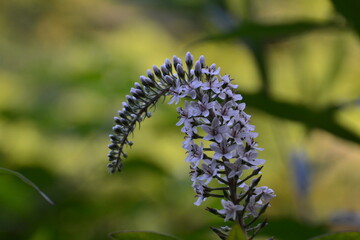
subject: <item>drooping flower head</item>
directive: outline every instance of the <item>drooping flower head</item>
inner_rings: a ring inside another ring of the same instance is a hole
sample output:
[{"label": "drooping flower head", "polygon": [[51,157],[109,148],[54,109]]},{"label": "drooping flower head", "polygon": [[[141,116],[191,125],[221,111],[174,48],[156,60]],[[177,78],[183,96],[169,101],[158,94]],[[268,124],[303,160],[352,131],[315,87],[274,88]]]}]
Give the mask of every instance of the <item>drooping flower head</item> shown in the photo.
[{"label": "drooping flower head", "polygon": [[[131,95],[126,96],[127,101],[123,103],[123,108],[115,119],[116,124],[113,128],[114,134],[110,135],[111,139],[108,168],[110,172],[120,171],[122,167],[122,160],[128,156],[124,151],[125,145],[132,145],[128,138],[133,131],[136,124],[151,116],[150,110],[162,96],[170,96],[169,104],[178,104],[181,99],[186,99],[184,107],[177,107],[180,119],[176,125],[181,126],[181,130],[185,135],[185,139],[182,145],[187,153],[186,161],[190,163],[192,186],[196,194],[197,200],[194,204],[199,205],[209,197],[216,197],[221,199],[222,209],[206,208],[210,212],[220,216],[226,221],[237,221],[244,233],[251,238],[267,224],[259,218],[269,205],[269,201],[275,196],[274,191],[266,186],[257,186],[261,178],[257,177],[261,170],[265,160],[257,158],[260,150],[255,140],[258,134],[254,132],[255,128],[250,122],[250,116],[244,112],[246,104],[242,102],[242,96],[234,91],[239,87],[233,84],[229,75],[220,75],[220,69],[214,64],[206,66],[205,59],[202,55],[195,63],[192,55],[187,52],[185,62],[186,68],[178,57],[174,56],[172,64],[168,58],[161,67],[153,66],[153,71],[147,70],[147,76],[140,76],[141,84],[137,83],[130,91]],[[221,239],[226,239],[229,227],[212,228]]]}]

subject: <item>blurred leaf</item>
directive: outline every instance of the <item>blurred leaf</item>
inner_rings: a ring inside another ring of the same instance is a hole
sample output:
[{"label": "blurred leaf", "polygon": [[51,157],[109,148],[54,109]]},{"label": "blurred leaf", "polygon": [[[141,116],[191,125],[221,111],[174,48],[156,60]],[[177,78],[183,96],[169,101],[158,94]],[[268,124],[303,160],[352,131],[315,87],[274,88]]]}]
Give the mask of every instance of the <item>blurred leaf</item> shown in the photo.
[{"label": "blurred leaf", "polygon": [[154,232],[149,232],[131,231],[125,231],[121,232],[111,233],[109,235],[111,239],[122,240],[178,240],[180,239],[171,236],[158,233]]},{"label": "blurred leaf", "polygon": [[234,224],[234,226],[233,226],[231,231],[230,232],[228,237],[227,240],[245,240],[247,239],[241,228],[239,224]]},{"label": "blurred leaf", "polygon": [[334,84],[336,79],[337,80],[340,78],[337,78],[340,73],[342,68],[344,67],[346,53],[346,45],[343,38],[338,38],[332,49],[333,49],[331,57],[329,61],[328,70],[325,75],[324,78],[323,82],[320,88],[319,89],[319,95],[325,95]]},{"label": "blurred leaf", "polygon": [[277,117],[299,122],[311,129],[318,128],[326,131],[336,136],[356,143],[360,143],[360,137],[349,130],[345,128],[336,122],[335,117],[335,112],[336,108],[329,107],[326,109],[318,110],[314,110],[306,106],[301,105],[277,100],[270,96],[266,96],[260,93],[253,94],[242,94],[244,98],[248,105],[255,108]]},{"label": "blurred leaf", "polygon": [[327,234],[325,235],[313,238],[310,239],[312,240],[359,240],[360,238],[360,232],[341,232],[339,233]]},{"label": "blurred leaf", "polygon": [[320,23],[312,21],[300,21],[291,23],[269,24],[265,24],[253,22],[247,21],[249,22],[244,22],[236,28],[230,32],[210,35],[199,41],[219,41],[240,38],[247,40],[258,41],[265,41],[276,40],[297,35],[306,33],[315,30],[323,29],[328,28],[340,28],[340,26],[333,22]]},{"label": "blurred leaf", "polygon": [[360,34],[360,20],[359,16],[360,2],[359,0],[331,0],[337,12],[341,14],[356,31],[359,36]]},{"label": "blurred leaf", "polygon": [[310,224],[306,222],[301,222],[293,218],[289,218],[285,217],[287,218],[271,219],[267,227],[262,230],[260,234],[268,236],[274,236],[278,240],[289,240],[287,239],[296,240],[302,240],[312,238],[310,237],[323,234],[327,232],[327,228],[323,226]]},{"label": "blurred leaf", "polygon": [[263,93],[267,95],[269,90],[270,90],[269,83],[269,75],[267,69],[266,48],[265,44],[264,44],[257,42],[248,42],[248,46],[253,55],[260,74],[260,79],[262,82],[262,87],[261,89],[262,93]]},{"label": "blurred leaf", "polygon": [[140,172],[141,170],[144,171],[157,174],[157,175],[162,176],[169,176],[169,173],[162,167],[160,165],[148,160],[140,158],[136,158],[126,162],[124,166],[127,170],[127,171]]},{"label": "blurred leaf", "polygon": [[6,168],[0,168],[0,171],[2,171],[8,174],[10,173],[10,174],[14,175],[19,178],[25,183],[29,185],[35,189],[49,204],[54,205],[55,205],[53,201],[43,192],[30,180],[20,173]]}]

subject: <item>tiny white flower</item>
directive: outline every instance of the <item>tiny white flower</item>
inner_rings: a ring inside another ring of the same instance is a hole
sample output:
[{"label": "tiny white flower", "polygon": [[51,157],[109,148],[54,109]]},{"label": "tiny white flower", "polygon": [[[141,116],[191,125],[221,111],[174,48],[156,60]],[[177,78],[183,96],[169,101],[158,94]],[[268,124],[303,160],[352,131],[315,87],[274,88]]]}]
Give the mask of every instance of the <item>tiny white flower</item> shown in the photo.
[{"label": "tiny white flower", "polygon": [[261,200],[260,200],[256,202],[255,201],[255,197],[257,196],[251,196],[248,204],[246,208],[246,209],[249,213],[251,215],[254,217],[257,217],[259,214],[259,209],[263,207],[264,205]]},{"label": "tiny white flower", "polygon": [[228,158],[226,159],[230,159],[233,157],[233,153],[232,152],[236,147],[236,145],[235,144],[231,145],[228,145],[226,140],[221,141],[223,142],[218,143],[214,143],[210,144],[210,148],[214,151],[215,151],[214,158],[216,159],[220,159],[223,157]]},{"label": "tiny white flower", "polygon": [[203,184],[199,183],[198,183],[194,185],[193,188],[196,193],[196,197],[198,197],[197,201],[194,204],[198,206],[204,201],[206,200],[206,197],[204,196],[205,192],[205,186]]},{"label": "tiny white flower", "polygon": [[176,126],[178,126],[182,125],[185,121],[186,120],[190,119],[191,116],[188,109],[189,109],[188,105],[189,106],[187,101],[185,101],[185,109],[184,109],[180,107],[177,108],[177,112],[178,112],[180,116],[180,120],[176,123]]},{"label": "tiny white flower", "polygon": [[178,78],[175,82],[175,86],[171,87],[169,90],[170,95],[172,95],[173,96],[169,103],[170,104],[174,103],[175,101],[175,104],[178,104],[180,98],[183,98],[187,95],[184,92],[184,88],[180,83],[179,79]]},{"label": "tiny white flower", "polygon": [[225,215],[225,217],[224,221],[228,221],[230,219],[236,220],[236,216],[237,212],[243,210],[244,208],[243,206],[239,205],[235,205],[233,202],[222,199],[221,202],[222,205],[224,209],[220,210],[218,210],[218,213]]},{"label": "tiny white flower", "polygon": [[233,107],[233,103],[230,101],[222,105],[220,103],[216,102],[215,101],[214,108],[215,112],[217,115],[222,117],[225,121],[229,121],[231,117],[238,115],[238,111],[235,110],[231,107]]},{"label": "tiny white flower", "polygon": [[231,81],[234,79],[231,79],[229,75],[225,75],[222,77],[221,78],[225,83],[225,84],[231,88],[235,88],[234,89],[238,87],[238,85],[235,85],[231,84]]},{"label": "tiny white flower", "polygon": [[211,126],[203,125],[202,124],[202,128],[208,135],[204,137],[204,140],[210,140],[214,139],[217,142],[221,142],[223,139],[223,135],[227,134],[229,131],[229,127],[225,125],[220,125],[220,122],[218,118],[216,117],[212,120]]},{"label": "tiny white flower", "polygon": [[204,152],[203,151],[203,144],[201,141],[200,146],[193,142],[188,145],[188,154],[185,160],[185,161],[189,162],[195,166],[196,166],[200,163],[198,162],[203,159]]},{"label": "tiny white flower", "polygon": [[220,67],[216,69],[216,65],[214,64],[213,64],[208,68],[203,68],[202,71],[203,74],[215,76],[215,75],[219,75],[220,73],[220,69],[221,71]]},{"label": "tiny white flower", "polygon": [[249,169],[249,167],[241,163],[243,162],[239,159],[237,159],[234,163],[226,162],[225,165],[231,170],[229,174],[228,175],[229,178],[232,178],[236,176],[239,177],[242,175],[243,170]]},{"label": "tiny white flower", "polygon": [[274,192],[271,188],[268,188],[267,186],[264,186],[256,188],[255,193],[256,194],[262,194],[261,199],[266,203],[268,203],[272,198],[276,197],[275,193]]},{"label": "tiny white flower", "polygon": [[206,94],[205,93],[201,101],[197,102],[190,102],[192,114],[194,116],[200,116],[208,117],[209,115],[209,110],[214,106],[214,102],[210,102],[209,104],[209,96]]},{"label": "tiny white flower", "polygon": [[207,185],[213,178],[213,177],[217,175],[217,165],[216,161],[212,161],[210,164],[202,164],[202,170],[205,172],[202,175],[198,177],[199,180],[203,180],[205,185]]},{"label": "tiny white flower", "polygon": [[223,82],[219,82],[219,81],[215,79],[216,80],[210,80],[206,81],[203,83],[202,84],[201,89],[206,91],[207,90],[212,90],[214,93],[219,94],[221,90],[221,85],[222,87]]},{"label": "tiny white flower", "polygon": [[202,86],[202,82],[197,79],[192,80],[194,81],[190,81],[187,85],[186,84],[184,88],[184,92],[187,96],[188,95],[193,99],[195,99],[197,95],[196,89],[197,89]]}]

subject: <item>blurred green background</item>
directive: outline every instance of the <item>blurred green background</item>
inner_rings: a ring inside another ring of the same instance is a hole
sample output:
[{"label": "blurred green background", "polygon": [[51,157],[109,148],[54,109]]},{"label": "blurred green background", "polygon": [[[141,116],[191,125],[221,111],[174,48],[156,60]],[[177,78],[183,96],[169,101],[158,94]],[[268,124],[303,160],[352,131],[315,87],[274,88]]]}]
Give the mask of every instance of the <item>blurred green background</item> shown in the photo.
[{"label": "blurred green background", "polygon": [[181,148],[182,136],[177,123],[176,106],[159,103],[154,116],[141,125],[141,131],[135,131],[133,148],[128,150],[129,157],[121,174],[109,175],[106,170],[108,136],[111,132],[112,120],[129,90],[142,74],[154,64],[161,65],[165,59],[176,55],[182,58],[188,50],[197,58],[205,54],[208,64],[215,63],[234,78],[260,135],[257,142],[266,150],[260,154],[266,161],[262,184],[273,188],[277,195],[267,213],[270,224],[264,232],[264,236],[275,236],[279,239],[304,239],[328,231],[360,228],[360,102],[360,72],[359,21],[356,10],[360,9],[358,0],[287,0],[151,0],[114,1],[108,0],[0,0],[0,166],[18,171],[30,179],[57,204],[51,207],[36,191],[12,175],[0,174],[0,239],[28,239],[32,240],[63,239],[106,239],[109,232],[124,230],[152,230],[174,235],[186,239],[217,239],[208,226],[220,226],[224,222],[203,210],[206,206],[219,207],[218,201],[208,200],[199,207],[192,205],[195,200],[188,174],[188,163],[184,163],[185,151]]}]

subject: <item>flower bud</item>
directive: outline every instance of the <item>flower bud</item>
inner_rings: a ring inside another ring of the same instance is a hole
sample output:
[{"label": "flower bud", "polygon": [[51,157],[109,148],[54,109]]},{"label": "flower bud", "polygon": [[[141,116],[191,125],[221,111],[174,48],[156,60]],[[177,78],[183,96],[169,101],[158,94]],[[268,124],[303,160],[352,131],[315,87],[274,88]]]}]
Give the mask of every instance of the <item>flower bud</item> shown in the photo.
[{"label": "flower bud", "polygon": [[176,70],[177,72],[179,77],[183,79],[185,78],[185,72],[181,64],[179,64],[176,66]]},{"label": "flower bud", "polygon": [[161,71],[165,77],[165,75],[169,75],[169,70],[165,67],[167,66],[163,65],[161,67]]},{"label": "flower bud", "polygon": [[156,85],[155,81],[149,78],[145,78],[144,80],[143,78],[144,82],[142,82],[144,86],[150,88],[155,87],[155,83]]},{"label": "flower bud", "polygon": [[174,83],[174,82],[173,78],[168,75],[166,75],[164,79],[165,79],[166,83],[169,85],[173,85]]},{"label": "flower bud", "polygon": [[200,77],[202,73],[202,69],[200,61],[197,61],[195,65],[195,69],[194,72],[196,77],[200,78]]},{"label": "flower bud", "polygon": [[192,68],[194,58],[193,57],[190,52],[187,52],[186,54],[186,58],[185,62],[189,70],[190,69]]},{"label": "flower bud", "polygon": [[157,66],[153,65],[153,70],[156,76],[160,78],[162,77],[161,71],[160,70]]},{"label": "flower bud", "polygon": [[120,125],[116,125],[111,129],[118,135],[119,135],[123,133],[123,129]]},{"label": "flower bud", "polygon": [[107,157],[108,157],[110,161],[115,160],[117,157],[117,152],[114,150],[112,150],[108,153]]},{"label": "flower bud", "polygon": [[119,146],[117,144],[113,143],[112,143],[108,145],[108,148],[112,150],[120,149],[119,148]]},{"label": "flower bud", "polygon": [[126,98],[129,104],[132,105],[136,105],[136,101],[132,96],[128,95],[126,95]]},{"label": "flower bud", "polygon": [[127,119],[121,118],[120,121],[121,125],[128,126],[129,124],[129,123]]},{"label": "flower bud", "polygon": [[115,123],[120,124],[121,124],[121,122],[120,118],[116,117],[114,117],[114,119]]},{"label": "flower bud", "polygon": [[123,111],[118,111],[118,115],[123,118],[127,118],[126,112],[125,114]]},{"label": "flower bud", "polygon": [[143,86],[137,82],[134,83],[135,88],[142,90]]},{"label": "flower bud", "polygon": [[172,70],[172,65],[169,59],[166,59],[165,62],[164,66],[165,66],[168,71],[171,72]]},{"label": "flower bud", "polygon": [[151,80],[155,80],[154,75],[151,71],[151,70],[148,69],[147,71],[147,75]]},{"label": "flower bud", "polygon": [[205,68],[206,64],[205,66],[205,58],[202,54],[202,56],[200,56],[199,60],[201,64],[201,67],[204,68]]},{"label": "flower bud", "polygon": [[119,137],[112,134],[109,135],[109,136],[112,142],[114,142],[118,143],[120,140],[120,138]]},{"label": "flower bud", "polygon": [[138,99],[145,96],[145,94],[142,89],[139,89],[131,88],[130,93],[137,99]]},{"label": "flower bud", "polygon": [[176,56],[173,56],[173,63],[176,70],[178,64],[181,64],[182,66],[182,62],[181,59]]}]

